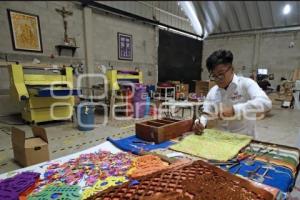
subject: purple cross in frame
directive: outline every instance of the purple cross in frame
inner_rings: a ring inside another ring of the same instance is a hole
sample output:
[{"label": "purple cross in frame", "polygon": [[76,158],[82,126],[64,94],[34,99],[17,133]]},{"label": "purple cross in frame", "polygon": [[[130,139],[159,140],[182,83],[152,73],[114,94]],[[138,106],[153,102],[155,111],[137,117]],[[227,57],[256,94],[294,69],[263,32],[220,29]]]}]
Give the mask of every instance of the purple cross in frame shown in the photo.
[{"label": "purple cross in frame", "polygon": [[132,35],[130,35],[122,33],[118,33],[118,59],[121,60],[133,60],[133,52],[132,39]]}]

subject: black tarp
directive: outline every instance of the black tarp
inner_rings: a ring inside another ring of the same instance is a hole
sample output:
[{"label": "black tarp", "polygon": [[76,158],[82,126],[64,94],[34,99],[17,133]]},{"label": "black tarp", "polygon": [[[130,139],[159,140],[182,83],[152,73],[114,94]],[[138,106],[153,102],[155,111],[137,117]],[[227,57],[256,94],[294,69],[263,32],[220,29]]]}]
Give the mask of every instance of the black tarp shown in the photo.
[{"label": "black tarp", "polygon": [[194,80],[201,80],[201,72],[202,52],[203,42],[189,37],[173,33],[169,31],[159,30],[159,37],[158,60],[158,82],[164,82],[170,80],[180,81],[186,83],[190,85],[190,92],[194,90]]}]

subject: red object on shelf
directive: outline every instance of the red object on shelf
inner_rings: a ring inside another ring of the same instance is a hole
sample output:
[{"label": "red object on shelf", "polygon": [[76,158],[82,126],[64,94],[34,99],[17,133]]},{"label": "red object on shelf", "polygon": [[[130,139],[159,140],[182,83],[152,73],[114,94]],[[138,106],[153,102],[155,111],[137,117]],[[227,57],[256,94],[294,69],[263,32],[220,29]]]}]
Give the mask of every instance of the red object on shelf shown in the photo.
[{"label": "red object on shelf", "polygon": [[162,83],[158,83],[157,85],[160,87],[175,87],[174,84],[166,82]]}]

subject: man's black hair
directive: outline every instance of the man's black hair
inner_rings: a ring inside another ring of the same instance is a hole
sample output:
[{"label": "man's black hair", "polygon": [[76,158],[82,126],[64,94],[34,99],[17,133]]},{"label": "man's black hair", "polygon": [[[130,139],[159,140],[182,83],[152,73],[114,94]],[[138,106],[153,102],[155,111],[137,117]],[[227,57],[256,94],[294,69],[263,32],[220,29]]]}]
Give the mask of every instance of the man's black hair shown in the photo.
[{"label": "man's black hair", "polygon": [[231,51],[227,50],[226,50],[221,49],[214,52],[207,58],[206,63],[207,68],[209,72],[212,72],[217,65],[222,64],[232,64],[233,59],[233,55]]}]

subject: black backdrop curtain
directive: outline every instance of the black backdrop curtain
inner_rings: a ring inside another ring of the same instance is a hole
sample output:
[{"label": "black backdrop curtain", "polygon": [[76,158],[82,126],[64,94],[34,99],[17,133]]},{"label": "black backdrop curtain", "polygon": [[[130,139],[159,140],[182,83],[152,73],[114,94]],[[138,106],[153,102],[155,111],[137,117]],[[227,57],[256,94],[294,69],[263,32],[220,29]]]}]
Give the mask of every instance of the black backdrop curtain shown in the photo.
[{"label": "black backdrop curtain", "polygon": [[159,30],[159,37],[158,60],[158,81],[162,82],[170,80],[180,81],[186,83],[190,85],[190,92],[194,91],[195,86],[193,80],[201,80],[201,72],[202,52],[203,42],[192,38],[173,33],[169,31]]}]

